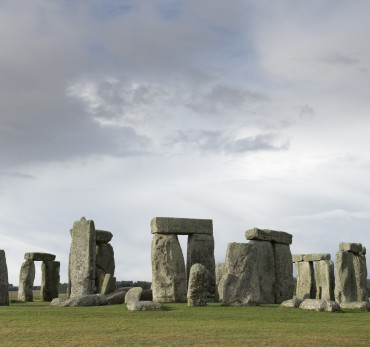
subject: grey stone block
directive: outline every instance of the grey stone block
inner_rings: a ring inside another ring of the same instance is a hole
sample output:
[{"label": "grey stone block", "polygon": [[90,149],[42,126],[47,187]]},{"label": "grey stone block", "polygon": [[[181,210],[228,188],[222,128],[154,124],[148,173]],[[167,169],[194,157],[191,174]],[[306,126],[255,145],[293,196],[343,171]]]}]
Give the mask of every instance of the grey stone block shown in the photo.
[{"label": "grey stone block", "polygon": [[339,245],[339,250],[342,251],[347,251],[358,254],[362,253],[363,249],[362,244],[360,243],[349,243],[341,242]]},{"label": "grey stone block", "polygon": [[335,300],[334,291],[335,284],[334,271],[334,263],[330,260],[322,260],[315,263],[315,268],[316,290],[316,299],[319,299],[333,301]]},{"label": "grey stone block", "polygon": [[141,294],[143,290],[141,287],[133,287],[127,292],[125,298],[125,302],[128,303],[132,301],[138,301],[140,300]]},{"label": "grey stone block", "polygon": [[298,308],[303,301],[302,299],[294,298],[296,299],[292,299],[284,301],[280,304],[281,307],[296,308]]},{"label": "grey stone block", "polygon": [[289,244],[288,245],[292,243],[292,235],[288,233],[280,231],[276,231],[267,229],[252,228],[254,229],[247,230],[245,233],[245,236],[247,240],[254,240],[267,241],[285,244]]},{"label": "grey stone block", "polygon": [[18,296],[18,300],[24,301],[27,302],[32,302],[33,300],[33,291],[32,291],[35,275],[35,268],[34,261],[32,260],[26,260],[22,265],[20,271],[19,281]]},{"label": "grey stone block", "polygon": [[109,305],[123,304],[125,301],[125,296],[127,292],[128,291],[122,290],[120,290],[106,295],[107,303]]},{"label": "grey stone block", "polygon": [[297,283],[296,292],[296,297],[300,299],[316,299],[316,291],[315,274],[314,269],[313,262],[309,262],[305,261],[306,262],[296,262],[295,266],[296,266]]},{"label": "grey stone block", "polygon": [[154,217],[151,222],[151,233],[154,234],[158,233],[163,234],[175,234],[179,235],[202,234],[206,234],[213,235],[213,227],[212,220],[206,219],[194,219],[182,218],[160,217]]},{"label": "grey stone block", "polygon": [[97,244],[102,243],[106,244],[110,242],[113,236],[113,234],[109,231],[100,230],[96,230],[96,242]]},{"label": "grey stone block", "polygon": [[209,288],[209,272],[204,265],[197,263],[191,266],[190,273],[188,280],[188,290],[187,294],[188,306],[204,306],[207,304],[209,293],[208,286]]},{"label": "grey stone block", "polygon": [[220,262],[221,263],[216,263],[215,269],[216,287],[217,292],[216,293],[216,298],[218,301],[222,301],[222,286],[220,286],[220,281],[224,273],[225,269],[225,264]]},{"label": "grey stone block", "polygon": [[107,300],[105,295],[101,294],[94,294],[92,295],[86,295],[76,296],[72,298],[56,298],[51,301],[51,306],[65,307],[76,306],[96,306],[105,305],[107,304]]},{"label": "grey stone block", "polygon": [[366,301],[358,301],[356,302],[344,302],[340,304],[341,309],[356,309],[369,310],[370,312],[370,303]]},{"label": "grey stone block", "polygon": [[52,301],[53,299],[58,297],[58,290],[60,279],[60,261],[43,261],[41,266],[42,276],[40,294],[42,301]]},{"label": "grey stone block", "polygon": [[300,304],[299,308],[309,310],[319,311],[334,312],[339,312],[340,308],[339,304],[334,301],[321,300],[317,299],[306,299]]},{"label": "grey stone block", "polygon": [[315,262],[313,261],[329,260],[331,259],[331,255],[326,253],[322,253],[318,254],[296,254],[292,255],[292,258],[293,262],[308,261]]},{"label": "grey stone block", "polygon": [[127,309],[131,311],[148,311],[161,310],[163,309],[163,305],[157,302],[149,301],[132,301],[127,304]]},{"label": "grey stone block", "polygon": [[49,253],[37,252],[27,252],[29,253],[25,253],[24,258],[25,260],[42,261],[54,261],[56,257],[55,255]]},{"label": "grey stone block", "polygon": [[8,272],[5,253],[4,250],[0,250],[0,306],[9,306],[8,281]]},{"label": "grey stone block", "polygon": [[279,304],[282,302],[293,298],[294,289],[293,268],[292,257],[289,245],[281,243],[272,243],[273,248],[275,263],[275,304]]}]

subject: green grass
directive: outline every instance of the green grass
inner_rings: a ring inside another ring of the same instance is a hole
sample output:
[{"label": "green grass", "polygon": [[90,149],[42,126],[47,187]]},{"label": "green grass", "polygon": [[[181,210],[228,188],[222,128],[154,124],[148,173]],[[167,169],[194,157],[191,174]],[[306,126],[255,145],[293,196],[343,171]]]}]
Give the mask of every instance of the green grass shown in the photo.
[{"label": "green grass", "polygon": [[118,305],[94,307],[50,307],[49,303],[37,301],[31,303],[13,304],[7,307],[0,307],[0,346],[22,345],[35,346],[52,346],[61,345],[78,346],[89,345],[104,346],[125,345],[129,346],[146,345],[154,346],[159,345],[173,346],[218,345],[228,346],[255,345],[305,346],[320,345],[340,345],[344,346],[369,345],[370,337],[370,312],[362,311],[345,311],[341,313],[314,312],[297,309],[281,308],[277,305],[267,305],[263,307],[224,307],[219,304],[210,304],[206,307],[189,307],[185,304],[165,304],[165,311],[143,312],[132,312],[127,310],[126,305]]}]

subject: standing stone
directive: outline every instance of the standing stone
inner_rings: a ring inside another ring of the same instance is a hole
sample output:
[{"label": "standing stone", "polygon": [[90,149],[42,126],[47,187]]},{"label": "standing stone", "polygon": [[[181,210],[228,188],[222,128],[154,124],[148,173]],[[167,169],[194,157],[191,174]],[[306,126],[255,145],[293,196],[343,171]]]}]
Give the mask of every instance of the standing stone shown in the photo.
[{"label": "standing stone", "polygon": [[133,287],[126,293],[125,298],[125,303],[128,303],[132,301],[139,301],[140,299],[141,294],[143,290],[141,287]]},{"label": "standing stone", "polygon": [[316,298],[316,289],[315,274],[314,269],[313,262],[304,261],[300,262],[296,262],[297,285],[296,290],[296,297],[300,299],[312,299]]},{"label": "standing stone", "polygon": [[96,238],[94,222],[91,220],[86,220],[83,216],[80,221],[75,222],[71,231],[72,241],[70,251],[69,273],[71,284],[71,298],[78,296],[82,296],[92,294],[94,293],[95,281],[96,253]]},{"label": "standing stone", "polygon": [[29,302],[33,301],[33,291],[32,291],[35,275],[35,268],[34,261],[32,260],[26,260],[22,265],[21,267],[19,279],[18,298],[18,300]]},{"label": "standing stone", "polygon": [[9,301],[8,286],[9,286],[8,281],[8,273],[6,259],[4,250],[0,250],[0,306],[7,306],[9,305]]},{"label": "standing stone", "polygon": [[105,273],[109,273],[113,276],[114,275],[115,267],[114,253],[113,248],[110,244],[98,243],[96,246],[96,267],[102,269]]},{"label": "standing stone", "polygon": [[225,264],[220,262],[221,263],[216,263],[215,269],[216,285],[217,296],[217,300],[222,301],[222,286],[220,286],[220,282],[225,270]]},{"label": "standing stone", "polygon": [[188,280],[188,291],[187,296],[188,302],[188,306],[205,306],[208,300],[209,294],[209,278],[210,274],[204,265],[197,263],[191,266],[190,273]]},{"label": "standing stone", "polygon": [[266,304],[275,304],[275,261],[272,243],[268,241],[251,240],[248,244],[252,244],[256,247],[257,253],[257,259],[259,275],[260,294],[261,298],[261,303]]},{"label": "standing stone", "polygon": [[356,287],[356,301],[368,301],[367,277],[367,273],[366,258],[364,254],[354,254],[353,258],[355,275]]},{"label": "standing stone", "polygon": [[188,236],[187,251],[187,278],[189,282],[189,280],[191,267],[196,263],[201,264],[207,269],[209,273],[207,287],[208,290],[207,299],[208,302],[214,302],[216,298],[216,288],[215,269],[214,246],[214,240],[213,235],[203,234],[192,234]]},{"label": "standing stone", "polygon": [[278,304],[282,303],[282,302],[293,298],[294,286],[292,257],[290,249],[289,244],[276,243],[272,243],[274,255],[275,263],[275,303]]},{"label": "standing stone", "polygon": [[221,279],[220,284],[223,286],[222,301],[224,305],[248,305],[252,306],[260,304],[260,297],[259,274],[257,262],[257,252],[256,248],[253,244],[241,243],[229,243],[227,250],[225,262],[225,272]]},{"label": "standing stone", "polygon": [[107,295],[110,291],[112,286],[111,283],[113,279],[113,276],[111,274],[107,273],[108,274],[105,274],[103,282],[100,293],[101,294]]},{"label": "standing stone", "polygon": [[186,302],[186,280],[185,265],[182,251],[178,239],[177,235],[171,234],[154,234],[153,237],[151,249],[152,275],[152,280],[153,300],[159,302]]},{"label": "standing stone", "polygon": [[330,260],[320,260],[315,263],[315,268],[316,290],[316,299],[319,299],[333,301],[335,300],[334,293],[335,280],[334,277],[334,263]]},{"label": "standing stone", "polygon": [[40,291],[41,301],[51,301],[55,298],[58,298],[58,290],[60,279],[60,261],[44,261],[41,266],[42,276],[41,287]]},{"label": "standing stone", "polygon": [[356,282],[354,264],[354,259],[353,261],[354,254],[350,252],[344,251],[337,251],[335,259],[335,301],[339,303],[345,302],[358,301],[356,293],[357,291],[356,286]]}]

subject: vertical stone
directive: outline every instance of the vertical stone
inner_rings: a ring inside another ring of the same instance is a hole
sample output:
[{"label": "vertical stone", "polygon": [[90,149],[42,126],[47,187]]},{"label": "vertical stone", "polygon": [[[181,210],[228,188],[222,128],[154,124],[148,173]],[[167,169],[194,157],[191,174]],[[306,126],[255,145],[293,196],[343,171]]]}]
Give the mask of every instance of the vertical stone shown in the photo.
[{"label": "vertical stone", "polygon": [[297,287],[296,288],[296,297],[299,299],[312,299],[316,298],[316,290],[315,273],[313,263],[314,262],[303,261],[299,262],[296,262]]},{"label": "vertical stone", "polygon": [[226,254],[225,265],[225,272],[222,277],[219,285],[223,285],[222,294],[222,303],[225,305],[251,305],[258,305],[260,302],[260,297],[259,274],[257,262],[257,252],[256,248],[253,244],[241,243],[229,243]]},{"label": "vertical stone", "polygon": [[182,251],[178,239],[177,235],[171,234],[154,234],[153,237],[151,249],[152,275],[152,280],[153,300],[159,302],[186,302],[187,298],[185,265]]},{"label": "vertical stone", "polygon": [[222,286],[220,286],[220,282],[225,270],[225,264],[220,262],[221,263],[216,263],[215,268],[216,287],[216,297],[218,301],[222,301]]},{"label": "vertical stone", "polygon": [[368,301],[367,279],[367,275],[366,258],[364,254],[354,254],[353,257],[355,275],[356,289],[356,301]]},{"label": "vertical stone", "polygon": [[190,270],[192,266],[197,263],[202,264],[207,269],[209,273],[208,292],[207,298],[208,302],[214,302],[216,298],[216,288],[215,269],[214,246],[214,240],[213,235],[205,234],[192,234],[188,236],[187,253],[187,278],[189,279]]},{"label": "vertical stone", "polygon": [[209,286],[209,272],[204,265],[196,263],[192,265],[188,279],[188,291],[187,296],[188,302],[188,306],[205,306],[208,300],[209,292],[208,288]]},{"label": "vertical stone", "polygon": [[252,244],[256,247],[257,253],[257,260],[259,275],[260,293],[261,299],[261,303],[268,304],[275,304],[275,261],[272,243],[268,241],[251,240],[248,244]]},{"label": "vertical stone", "polygon": [[315,262],[315,266],[316,292],[316,299],[335,301],[334,292],[335,281],[334,276],[334,263],[330,260],[323,260]]},{"label": "vertical stone", "polygon": [[9,305],[9,301],[8,286],[9,286],[8,281],[8,272],[7,267],[6,258],[4,250],[0,250],[0,306],[7,306]]},{"label": "vertical stone", "polygon": [[112,285],[111,284],[113,277],[111,274],[107,273],[108,274],[105,274],[103,282],[101,289],[100,294],[104,294],[105,295],[109,294]]},{"label": "vertical stone", "polygon": [[29,302],[33,301],[33,291],[32,291],[35,275],[35,268],[34,261],[32,260],[27,260],[22,264],[20,272],[19,280],[18,295],[18,299],[24,301]]},{"label": "vertical stone", "polygon": [[59,290],[58,290],[60,279],[60,261],[43,261],[41,268],[42,272],[42,277],[40,293],[41,299],[43,301],[51,301],[55,298],[58,298],[58,294]]},{"label": "vertical stone", "polygon": [[337,251],[335,259],[335,301],[339,303],[351,302],[352,301],[357,301],[357,294],[355,273],[354,266],[353,253],[345,251]]},{"label": "vertical stone", "polygon": [[110,244],[98,243],[96,246],[96,267],[102,269],[105,273],[109,273],[113,276],[114,275],[115,267],[114,253],[113,248]]},{"label": "vertical stone", "polygon": [[289,244],[276,243],[272,243],[274,255],[275,263],[275,303],[278,304],[282,303],[282,302],[293,298],[294,286],[292,257]]},{"label": "vertical stone", "polygon": [[91,220],[86,220],[83,216],[80,221],[75,222],[71,231],[72,241],[70,251],[69,272],[71,284],[71,292],[70,296],[71,298],[82,295],[94,294],[95,280],[96,254],[96,239],[94,222]]}]

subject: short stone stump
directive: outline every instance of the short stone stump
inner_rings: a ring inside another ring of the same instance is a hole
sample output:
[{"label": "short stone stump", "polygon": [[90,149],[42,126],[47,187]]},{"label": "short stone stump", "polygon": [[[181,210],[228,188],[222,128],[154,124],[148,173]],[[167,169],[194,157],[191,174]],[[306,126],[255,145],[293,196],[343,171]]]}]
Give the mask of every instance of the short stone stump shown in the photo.
[{"label": "short stone stump", "polygon": [[163,309],[163,305],[161,303],[150,301],[130,301],[127,305],[127,309],[131,311],[148,311],[161,310]]},{"label": "short stone stump", "polygon": [[334,312],[338,312],[340,311],[340,307],[338,303],[334,301],[315,299],[306,299],[300,304],[299,308],[309,310],[319,311]]},{"label": "short stone stump", "polygon": [[303,300],[296,298],[294,299],[292,299],[284,301],[280,304],[281,307],[296,308],[298,308],[303,301]]}]

